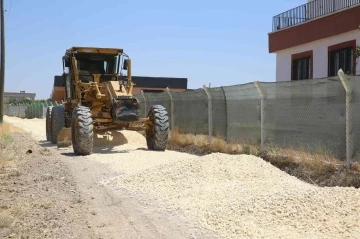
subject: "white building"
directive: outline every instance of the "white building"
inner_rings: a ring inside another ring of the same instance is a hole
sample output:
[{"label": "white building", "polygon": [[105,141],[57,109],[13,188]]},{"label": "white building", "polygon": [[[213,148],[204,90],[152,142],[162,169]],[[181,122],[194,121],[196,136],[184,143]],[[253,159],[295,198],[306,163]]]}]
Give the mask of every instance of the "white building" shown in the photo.
[{"label": "white building", "polygon": [[4,92],[4,103],[7,103],[11,101],[21,101],[25,99],[30,100],[35,100],[36,94],[34,93],[25,93],[25,91],[20,91],[22,92]]},{"label": "white building", "polygon": [[269,53],[276,53],[276,81],[285,81],[318,78],[322,78],[336,75],[338,70],[342,68],[345,72],[360,75],[360,67],[355,58],[356,46],[360,44],[360,0],[309,0],[307,3],[273,17],[273,30],[269,35]]}]

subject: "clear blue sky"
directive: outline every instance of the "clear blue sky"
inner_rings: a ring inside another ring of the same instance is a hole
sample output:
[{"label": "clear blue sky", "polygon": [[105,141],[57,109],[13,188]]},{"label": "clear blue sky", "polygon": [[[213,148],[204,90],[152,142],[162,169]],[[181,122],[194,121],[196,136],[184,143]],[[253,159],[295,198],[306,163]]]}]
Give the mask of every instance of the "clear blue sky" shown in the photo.
[{"label": "clear blue sky", "polygon": [[62,74],[62,64],[61,59],[66,49],[75,46],[121,47],[132,58],[133,75],[148,76],[188,77],[188,88],[200,88],[204,84],[214,86],[241,84],[256,80],[265,81],[275,81],[275,54],[268,54],[268,34],[271,30],[273,16],[307,2],[298,0],[247,1],[241,0],[184,0],[180,1],[158,0],[46,0],[5,0],[6,60],[6,76],[5,91],[18,92],[22,90],[37,93],[37,99],[50,98],[54,75]]}]

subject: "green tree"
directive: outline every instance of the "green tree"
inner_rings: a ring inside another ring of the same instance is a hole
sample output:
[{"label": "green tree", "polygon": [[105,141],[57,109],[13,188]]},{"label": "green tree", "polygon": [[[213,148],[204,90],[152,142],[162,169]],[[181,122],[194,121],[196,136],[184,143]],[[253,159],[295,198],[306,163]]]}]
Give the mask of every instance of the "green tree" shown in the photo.
[{"label": "green tree", "polygon": [[356,75],[355,68],[358,64],[358,63],[360,56],[360,45],[356,46],[356,48],[354,54],[355,61],[355,65],[351,70],[351,72],[347,71],[346,73],[345,71],[345,74],[352,75]]}]

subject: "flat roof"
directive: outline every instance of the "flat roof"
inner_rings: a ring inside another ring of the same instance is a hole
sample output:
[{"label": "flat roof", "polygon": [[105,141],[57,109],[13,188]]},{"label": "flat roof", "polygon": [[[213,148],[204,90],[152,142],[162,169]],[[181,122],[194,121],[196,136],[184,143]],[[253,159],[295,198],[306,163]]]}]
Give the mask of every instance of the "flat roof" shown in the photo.
[{"label": "flat roof", "polygon": [[132,76],[132,79],[136,85],[134,86],[136,87],[157,88],[167,88],[165,87],[180,89],[187,89],[187,87],[188,79],[186,78],[164,77],[157,77],[137,76]]},{"label": "flat roof", "polygon": [[66,52],[76,51],[79,53],[97,53],[114,54],[123,53],[123,49],[121,48],[112,48],[94,47],[82,47],[74,46],[66,50]]},{"label": "flat roof", "polygon": [[8,96],[20,97],[18,96],[27,97],[35,97],[36,95],[36,93],[29,93],[13,92],[4,92],[4,96],[10,97]]}]

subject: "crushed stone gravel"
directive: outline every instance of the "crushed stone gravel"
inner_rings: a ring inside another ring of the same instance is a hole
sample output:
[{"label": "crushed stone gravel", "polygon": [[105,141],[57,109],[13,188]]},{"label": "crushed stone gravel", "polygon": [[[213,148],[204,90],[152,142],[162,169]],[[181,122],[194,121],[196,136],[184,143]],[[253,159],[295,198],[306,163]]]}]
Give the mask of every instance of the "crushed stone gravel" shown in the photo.
[{"label": "crushed stone gravel", "polygon": [[[102,179],[103,185],[120,190],[127,190],[147,204],[153,204],[162,209],[174,212],[184,212],[190,217],[199,220],[203,227],[213,231],[223,238],[304,238],[308,239],[335,238],[360,238],[360,190],[353,188],[328,187],[322,188],[303,182],[296,178],[287,174],[258,157],[245,155],[229,155],[217,153],[201,157],[172,151],[159,152],[147,151],[144,137],[136,132],[122,131],[123,138],[108,147],[104,144],[94,148],[94,154],[83,158],[87,160],[105,164],[117,173],[116,177]],[[12,122],[25,125],[35,138],[44,139],[44,127],[45,121],[12,119]]]},{"label": "crushed stone gravel", "polygon": [[180,160],[174,160],[173,164],[159,165],[137,173],[125,174],[106,181],[107,185],[119,188],[125,188],[138,194],[157,201],[162,207],[173,210],[183,210],[200,220],[203,226],[218,233],[225,238],[358,238],[360,234],[360,190],[352,188],[320,188],[301,181],[274,167],[270,164],[257,157],[248,155],[234,156],[217,153],[201,157],[189,158],[181,154],[177,155],[184,158]]}]

